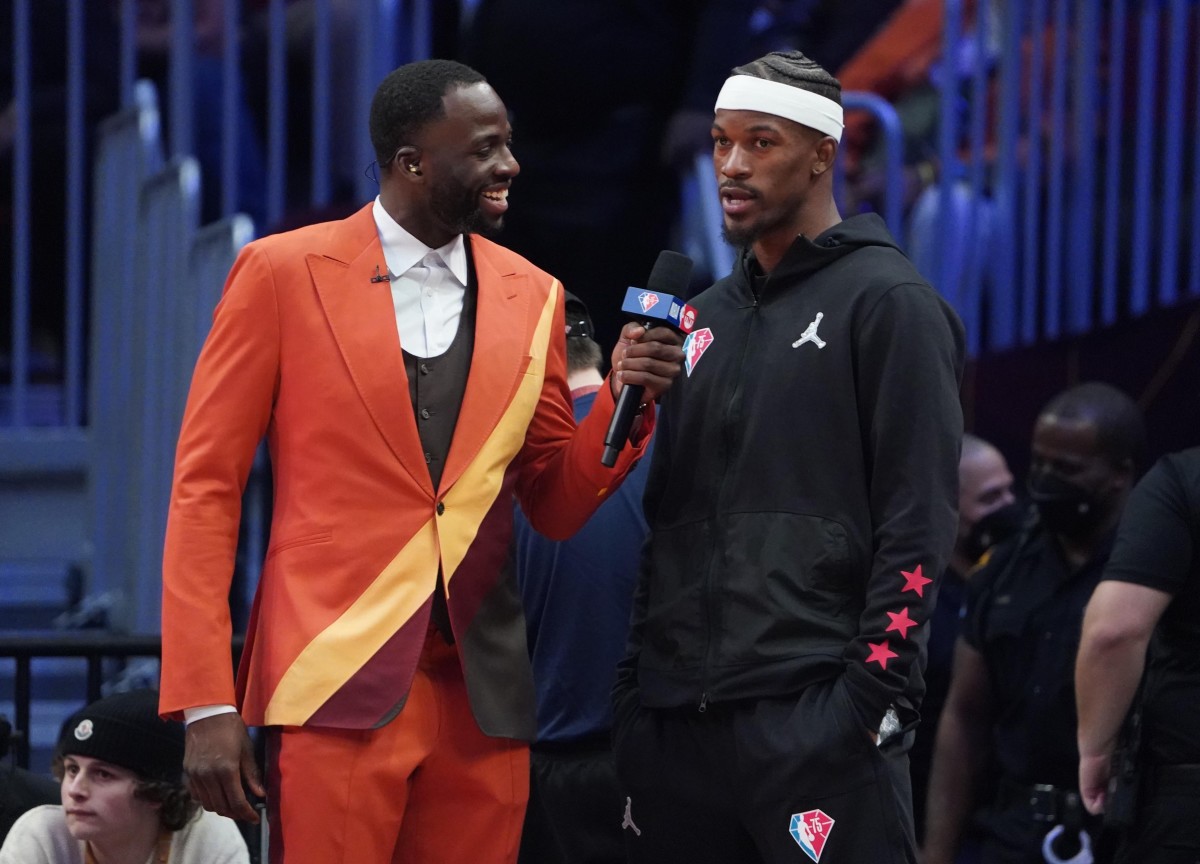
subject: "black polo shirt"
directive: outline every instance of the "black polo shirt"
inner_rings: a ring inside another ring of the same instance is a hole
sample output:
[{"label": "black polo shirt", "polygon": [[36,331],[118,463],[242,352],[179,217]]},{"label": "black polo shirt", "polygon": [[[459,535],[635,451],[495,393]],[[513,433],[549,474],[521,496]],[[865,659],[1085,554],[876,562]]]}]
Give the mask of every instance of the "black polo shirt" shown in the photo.
[{"label": "black polo shirt", "polygon": [[963,634],[967,642],[982,654],[989,674],[994,709],[991,736],[997,763],[1005,779],[1024,785],[1043,783],[1074,790],[1078,783],[1077,715],[1075,702],[1074,669],[1084,609],[1102,573],[1112,545],[1111,535],[1081,569],[1071,574],[1058,547],[1048,533],[1036,526],[997,547],[987,563],[973,575],[968,585]]},{"label": "black polo shirt", "polygon": [[1173,599],[1160,620],[1150,650],[1142,742],[1146,761],[1157,764],[1200,764],[1200,720],[1196,719],[1200,702],[1200,447],[1163,457],[1135,487],[1122,518],[1111,560],[1103,578],[1143,585],[1172,595]]}]

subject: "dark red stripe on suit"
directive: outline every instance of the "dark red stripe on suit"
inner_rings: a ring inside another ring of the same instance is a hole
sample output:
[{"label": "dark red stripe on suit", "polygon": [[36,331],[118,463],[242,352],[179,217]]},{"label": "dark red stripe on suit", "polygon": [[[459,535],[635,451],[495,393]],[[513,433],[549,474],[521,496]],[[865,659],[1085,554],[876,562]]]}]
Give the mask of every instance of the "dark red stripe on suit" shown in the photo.
[{"label": "dark red stripe on suit", "polygon": [[306,725],[310,726],[355,729],[373,728],[392,715],[407,696],[426,635],[431,601],[427,600],[367,662],[313,714]]}]

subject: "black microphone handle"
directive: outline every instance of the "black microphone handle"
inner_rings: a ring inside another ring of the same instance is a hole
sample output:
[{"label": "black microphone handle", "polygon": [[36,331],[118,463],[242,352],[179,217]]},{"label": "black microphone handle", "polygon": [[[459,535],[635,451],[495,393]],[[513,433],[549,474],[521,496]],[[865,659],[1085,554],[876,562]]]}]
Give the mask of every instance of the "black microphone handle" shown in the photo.
[{"label": "black microphone handle", "polygon": [[613,467],[620,452],[628,439],[633,420],[637,413],[644,391],[644,385],[627,385],[621,390],[605,439],[605,448],[601,461],[604,467]]}]

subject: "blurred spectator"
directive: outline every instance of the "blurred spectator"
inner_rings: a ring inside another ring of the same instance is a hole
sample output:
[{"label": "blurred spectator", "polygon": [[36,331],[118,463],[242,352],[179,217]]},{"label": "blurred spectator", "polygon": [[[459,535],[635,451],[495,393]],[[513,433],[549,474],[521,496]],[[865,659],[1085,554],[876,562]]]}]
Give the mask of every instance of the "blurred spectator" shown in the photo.
[{"label": "blurred spectator", "polygon": [[1062,827],[1053,854],[1067,860],[1088,844],[1097,863],[1109,860],[1098,844],[1098,822],[1085,814],[1078,794],[1073,665],[1083,612],[1107,560],[1116,526],[1145,448],[1145,429],[1140,411],[1127,395],[1106,384],[1092,382],[1073,387],[1052,398],[1039,414],[1033,430],[1028,488],[1039,518],[987,556],[968,584],[962,635],[956,647],[950,689],[937,734],[926,814],[925,864],[952,864],[976,801],[976,783],[985,764],[993,757],[1000,777],[981,814],[982,864],[1040,863],[1049,833]]},{"label": "blurred spectator", "polygon": [[108,696],[83,708],[63,724],[52,769],[61,782],[61,805],[43,805],[30,810],[17,820],[0,850],[0,864],[123,864],[127,862],[169,862],[173,864],[249,864],[248,849],[234,821],[200,809],[182,785],[184,738],[183,724],[161,720],[157,714],[158,694],[151,690],[137,690]]},{"label": "blurred spectator", "polygon": [[[58,787],[50,778],[35,774],[10,764],[0,764],[0,845],[19,816],[38,805],[57,803],[60,799]],[[0,760],[4,760],[8,755],[12,731],[10,722],[0,714]]]},{"label": "blurred spectator", "polygon": [[678,165],[690,165],[695,153],[709,150],[714,97],[732,66],[751,59],[749,20],[754,4],[748,0],[633,0],[617,4],[607,0],[481,0],[470,26],[464,51],[466,62],[479,69],[505,98],[514,124],[514,152],[524,168],[503,235],[504,243],[555,274],[593,309],[601,344],[614,337],[620,326],[618,311],[625,287],[644,284],[659,251],[672,245],[671,228],[678,211]]}]

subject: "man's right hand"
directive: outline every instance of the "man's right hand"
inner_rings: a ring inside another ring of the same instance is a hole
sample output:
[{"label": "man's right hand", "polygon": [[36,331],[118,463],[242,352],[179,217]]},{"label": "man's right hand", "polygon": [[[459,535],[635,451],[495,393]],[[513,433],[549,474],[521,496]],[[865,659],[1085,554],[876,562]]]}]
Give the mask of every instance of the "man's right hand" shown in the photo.
[{"label": "man's right hand", "polygon": [[1111,772],[1111,753],[1104,753],[1097,755],[1081,756],[1079,776],[1081,798],[1087,812],[1093,815],[1098,815],[1104,812],[1107,801],[1107,794]]},{"label": "man's right hand", "polygon": [[190,793],[206,809],[237,820],[259,823],[258,815],[247,799],[243,787],[243,781],[253,794],[264,798],[265,790],[254,758],[252,746],[245,724],[237,713],[223,713],[188,723],[184,764]]}]

